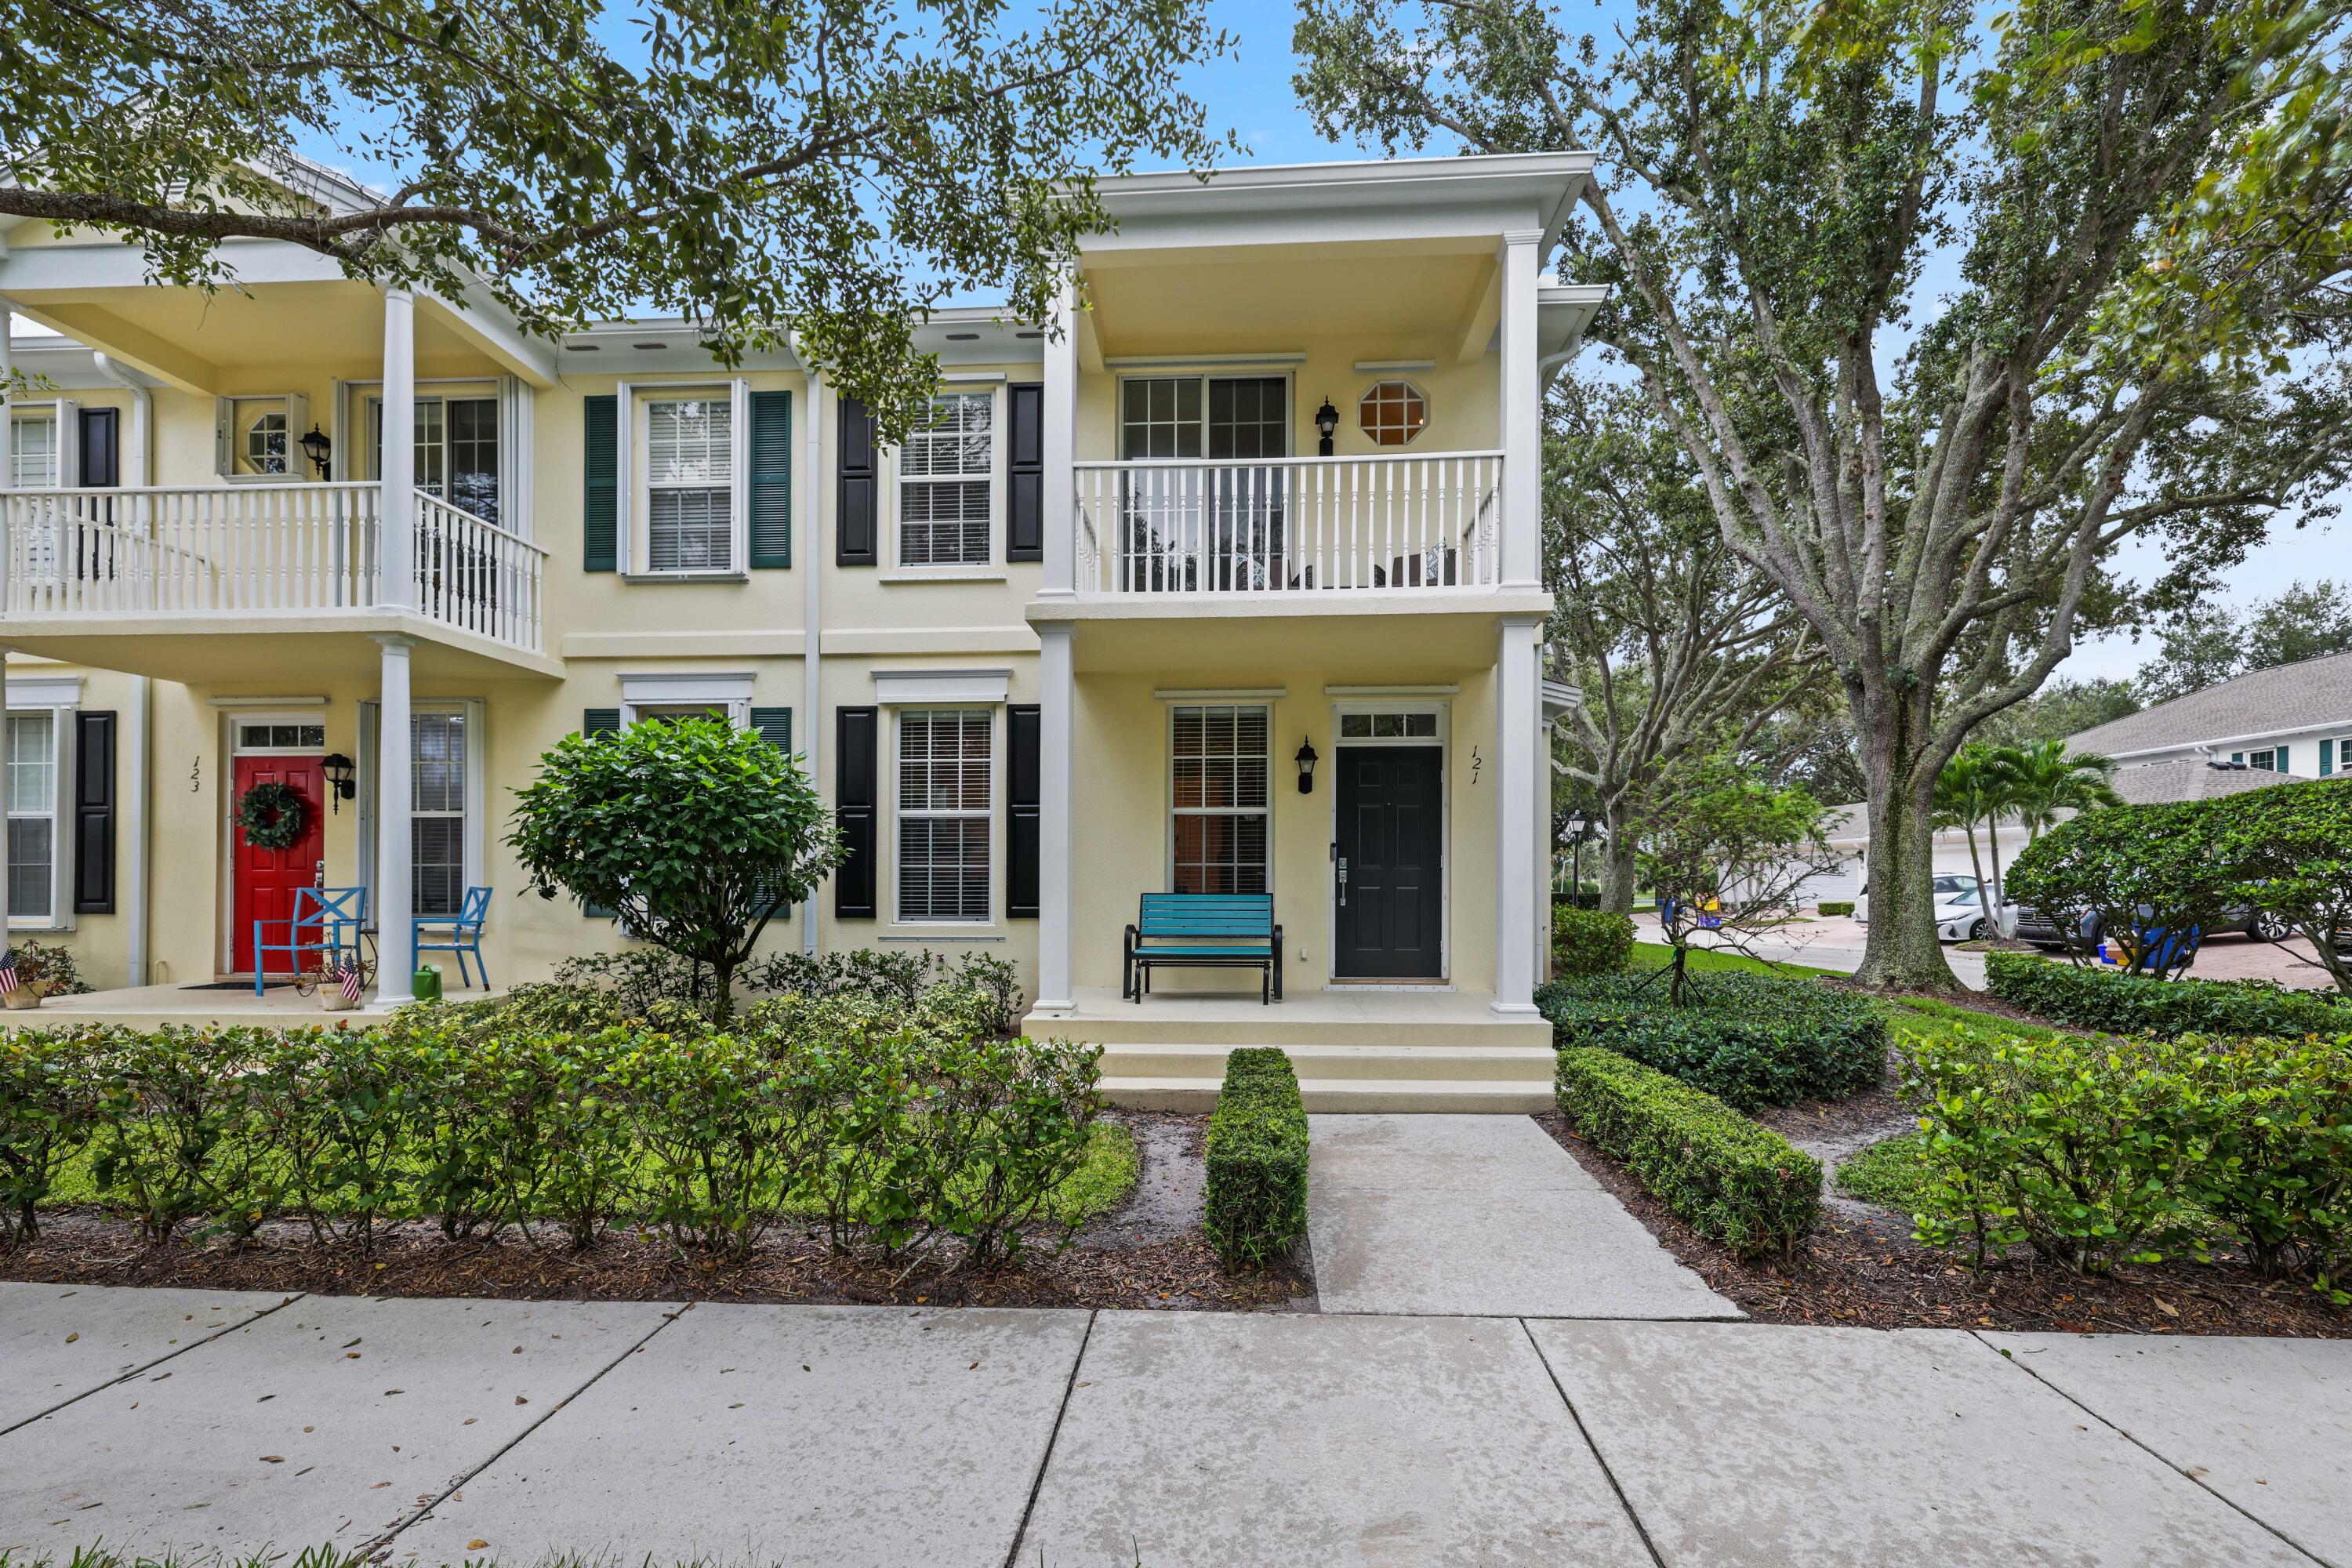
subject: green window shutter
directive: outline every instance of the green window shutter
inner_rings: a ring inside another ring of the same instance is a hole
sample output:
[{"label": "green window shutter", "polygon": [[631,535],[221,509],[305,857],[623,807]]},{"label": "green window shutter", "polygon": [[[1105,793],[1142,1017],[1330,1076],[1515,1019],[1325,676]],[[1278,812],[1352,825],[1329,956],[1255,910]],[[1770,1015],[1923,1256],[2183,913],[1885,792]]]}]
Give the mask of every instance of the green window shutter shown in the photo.
[{"label": "green window shutter", "polygon": [[2319,776],[2331,776],[2334,771],[2335,751],[2335,741],[2323,739],[2319,744]]},{"label": "green window shutter", "polygon": [[769,708],[754,707],[750,711],[750,726],[762,737],[788,755],[792,755],[792,710],[788,708]]},{"label": "green window shutter", "polygon": [[[584,735],[619,732],[621,727],[621,710],[617,709],[591,709],[584,710],[580,732]],[[617,918],[615,910],[599,905],[583,904],[583,917],[593,920],[612,920]]]},{"label": "green window shutter", "polygon": [[617,503],[616,464],[618,432],[617,398],[613,395],[587,396],[583,400],[583,566],[584,571],[611,573],[617,570]]},{"label": "green window shutter", "polygon": [[788,568],[792,564],[791,516],[792,468],[791,456],[791,393],[784,391],[763,391],[751,393],[751,483],[749,530],[751,568]]}]

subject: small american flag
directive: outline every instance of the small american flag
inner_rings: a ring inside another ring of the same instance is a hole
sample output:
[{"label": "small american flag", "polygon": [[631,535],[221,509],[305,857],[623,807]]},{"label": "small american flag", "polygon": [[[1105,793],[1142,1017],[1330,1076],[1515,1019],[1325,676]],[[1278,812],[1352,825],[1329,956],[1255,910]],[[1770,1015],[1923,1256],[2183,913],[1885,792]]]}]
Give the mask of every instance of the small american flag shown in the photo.
[{"label": "small american flag", "polygon": [[348,1005],[356,1006],[360,1002],[363,984],[361,969],[357,964],[346,962],[341,968],[339,973],[339,984],[343,1001]]},{"label": "small american flag", "polygon": [[0,997],[13,994],[21,987],[15,952],[11,949],[4,956],[0,956]]}]

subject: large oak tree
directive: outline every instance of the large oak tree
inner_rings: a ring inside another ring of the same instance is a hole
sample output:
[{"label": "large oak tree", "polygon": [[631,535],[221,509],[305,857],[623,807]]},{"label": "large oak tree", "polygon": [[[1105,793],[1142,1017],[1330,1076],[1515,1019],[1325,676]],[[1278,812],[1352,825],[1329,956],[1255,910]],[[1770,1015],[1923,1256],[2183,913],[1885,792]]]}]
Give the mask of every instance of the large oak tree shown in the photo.
[{"label": "large oak tree", "polygon": [[2281,513],[2306,515],[2344,480],[2352,435],[2344,338],[2352,142],[2346,138],[2343,0],[2025,0],[1991,15],[1943,0],[1889,5],[1646,0],[1612,47],[1572,36],[1542,0],[1302,0],[1299,89],[1328,132],[1496,152],[1594,146],[1605,160],[1566,236],[1563,271],[1619,285],[1592,335],[1625,357],[1704,479],[1721,545],[1771,578],[1821,637],[1853,712],[1870,808],[1872,921],[1863,978],[1899,988],[1951,988],[1928,912],[1934,778],[1976,726],[2031,695],[2069,652],[2086,605],[2115,596],[2106,563],[2133,535],[2158,537],[2169,569],[2143,598],[2157,606],[2200,593]]},{"label": "large oak tree", "polygon": [[[540,332],[652,310],[697,321],[721,361],[789,342],[898,435],[918,416],[935,375],[910,336],[921,309],[967,289],[1001,293],[1013,318],[1043,321],[1077,237],[1104,224],[1092,177],[1147,159],[1204,168],[1220,146],[1178,77],[1230,47],[1205,21],[1206,0],[1055,0],[1034,9],[980,0],[8,0],[0,8],[0,213],[118,234],[140,246],[159,281],[215,287],[230,279],[223,241],[279,239],[331,257],[349,276],[458,296],[478,281]],[[383,194],[329,203],[298,149],[383,185]]]}]

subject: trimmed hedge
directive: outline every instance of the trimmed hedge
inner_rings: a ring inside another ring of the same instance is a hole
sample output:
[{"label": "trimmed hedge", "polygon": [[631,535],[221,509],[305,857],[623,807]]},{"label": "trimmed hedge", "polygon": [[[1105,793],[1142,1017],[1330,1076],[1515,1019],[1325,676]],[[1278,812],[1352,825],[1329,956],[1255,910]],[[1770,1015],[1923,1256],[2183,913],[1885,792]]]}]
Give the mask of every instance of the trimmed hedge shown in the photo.
[{"label": "trimmed hedge", "polygon": [[1680,1080],[1607,1049],[1579,1046],[1559,1051],[1555,1094],[1563,1114],[1580,1134],[1623,1163],[1643,1185],[1701,1235],[1749,1257],[1773,1251],[1788,1256],[1820,1216],[1822,1170],[1817,1161],[1716,1098]]},{"label": "trimmed hedge", "polygon": [[1667,982],[1659,972],[1644,975],[1604,975],[1552,984],[1537,992],[1537,1005],[1552,1024],[1557,1047],[1601,1047],[1675,1076],[1742,1110],[1790,1104],[1808,1098],[1841,1099],[1878,1084],[1887,1061],[1888,1034],[1885,1010],[1870,998],[1827,989],[1807,979],[1737,972],[1685,974],[1684,1005],[1669,1006]]},{"label": "trimmed hedge", "polygon": [[1906,1074],[1905,1095],[1922,1107],[1924,1184],[1916,1221],[1923,1242],[1973,1252],[1979,1263],[2017,1242],[2080,1272],[2103,1272],[2117,1263],[2205,1255],[2217,1239],[2239,1245],[2265,1273],[2306,1275],[2341,1302],[2352,1272],[2352,1035],[2301,1040],[2113,1040],[2060,1035],[2041,1038],[1962,1028],[1943,1038],[1916,1040]]},{"label": "trimmed hedge", "polygon": [[1256,1267],[1286,1256],[1307,1227],[1308,1133],[1306,1114],[1292,1064],[1278,1047],[1246,1047],[1233,1051],[1205,1138],[1206,1183],[1204,1227],[1213,1249],[1229,1267]]},{"label": "trimmed hedge", "polygon": [[20,1031],[0,1042],[0,1245],[33,1235],[38,1209],[68,1161],[84,1160],[98,1196],[158,1242],[181,1235],[248,1235],[273,1215],[305,1221],[316,1238],[369,1246],[383,1224],[428,1219],[452,1239],[545,1228],[581,1248],[624,1221],[661,1230],[679,1247],[739,1258],[791,1215],[816,1215],[839,1246],[898,1250],[942,1233],[962,1237],[976,1266],[1017,1250],[1024,1224],[1052,1220],[1054,1196],[1085,1162],[1097,1110],[1099,1047],[990,1036],[987,995],[939,987],[903,1009],[852,996],[766,1002],[730,1030],[604,1023],[610,997],[542,985],[488,1005],[416,1005],[373,1029],[117,1028]]},{"label": "trimmed hedge", "polygon": [[1552,925],[1552,960],[1555,978],[1569,978],[1622,972],[1627,964],[1634,942],[1634,928],[1630,916],[1611,911],[1555,906]]},{"label": "trimmed hedge", "polygon": [[1854,900],[1823,900],[1817,905],[1817,913],[1825,917],[1853,915],[1856,906]]},{"label": "trimmed hedge", "polygon": [[2333,993],[2290,990],[2264,981],[2162,980],[2019,953],[1995,952],[1988,956],[1987,988],[1991,994],[2057,1024],[2118,1034],[2143,1034],[2167,1038],[2190,1034],[2233,1036],[2290,1036],[2352,1030],[2352,1000]]}]

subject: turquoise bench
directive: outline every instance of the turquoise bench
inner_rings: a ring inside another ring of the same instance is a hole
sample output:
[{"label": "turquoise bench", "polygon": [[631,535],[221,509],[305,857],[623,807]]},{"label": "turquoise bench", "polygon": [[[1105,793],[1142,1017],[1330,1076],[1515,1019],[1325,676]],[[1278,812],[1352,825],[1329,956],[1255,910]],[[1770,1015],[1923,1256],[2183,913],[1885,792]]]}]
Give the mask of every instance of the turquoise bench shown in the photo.
[{"label": "turquoise bench", "polygon": [[1141,896],[1139,921],[1126,928],[1123,948],[1123,998],[1130,997],[1139,1005],[1149,992],[1150,971],[1157,967],[1253,967],[1261,970],[1261,1005],[1282,998],[1280,959],[1283,929],[1275,922],[1271,896],[1146,893]]}]

